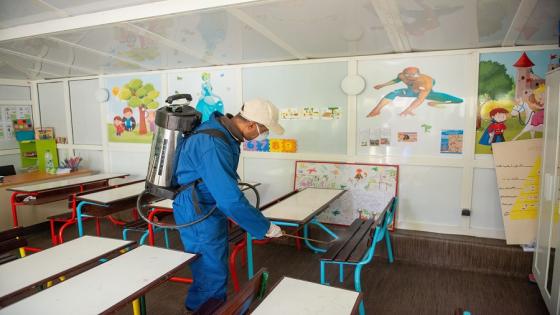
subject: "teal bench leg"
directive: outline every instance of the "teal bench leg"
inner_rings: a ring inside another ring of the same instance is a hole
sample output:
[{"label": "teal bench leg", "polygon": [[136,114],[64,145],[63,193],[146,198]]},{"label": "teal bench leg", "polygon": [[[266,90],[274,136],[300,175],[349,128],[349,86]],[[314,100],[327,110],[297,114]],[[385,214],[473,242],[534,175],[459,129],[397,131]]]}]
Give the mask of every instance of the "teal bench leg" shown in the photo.
[{"label": "teal bench leg", "polygon": [[343,283],[344,279],[344,272],[343,268],[344,266],[343,264],[339,264],[339,282],[342,283]]},{"label": "teal bench leg", "polygon": [[388,229],[386,229],[385,232],[386,244],[388,256],[388,259],[390,263],[393,263],[394,261],[393,253],[392,248],[390,237]]},{"label": "teal bench leg", "polygon": [[320,283],[323,284],[328,284],[325,281],[325,265],[326,265],[325,261],[320,261]]},{"label": "teal bench leg", "polygon": [[[360,264],[358,264],[355,269],[354,275],[355,277],[355,289],[357,292],[361,292],[361,273],[362,265]],[[365,315],[365,308],[364,304],[363,299],[362,300],[360,303],[359,310],[359,314],[361,315]]]},{"label": "teal bench leg", "polygon": [[168,230],[169,229],[164,229],[164,236],[166,248],[170,249],[168,248],[170,248],[169,245]]}]

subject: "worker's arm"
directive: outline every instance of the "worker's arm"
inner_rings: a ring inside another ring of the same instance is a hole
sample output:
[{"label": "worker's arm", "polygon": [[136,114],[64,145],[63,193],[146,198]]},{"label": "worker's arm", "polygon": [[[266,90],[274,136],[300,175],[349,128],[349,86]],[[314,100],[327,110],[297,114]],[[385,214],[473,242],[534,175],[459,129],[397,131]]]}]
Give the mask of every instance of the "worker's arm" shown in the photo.
[{"label": "worker's arm", "polygon": [[230,148],[225,145],[222,140],[216,139],[212,139],[215,145],[201,155],[199,174],[216,202],[218,209],[248,232],[258,239],[264,238],[270,226],[269,220],[264,217],[261,212],[251,205],[240,190],[237,184],[237,176],[236,171],[232,168],[234,158]]}]

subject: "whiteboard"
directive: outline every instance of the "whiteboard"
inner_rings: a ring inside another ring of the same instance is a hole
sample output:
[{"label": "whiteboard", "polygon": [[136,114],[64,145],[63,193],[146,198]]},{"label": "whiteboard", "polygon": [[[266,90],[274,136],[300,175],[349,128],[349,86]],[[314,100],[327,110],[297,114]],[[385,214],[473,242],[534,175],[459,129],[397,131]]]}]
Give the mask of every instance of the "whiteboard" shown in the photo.
[{"label": "whiteboard", "polygon": [[397,196],[398,188],[399,168],[395,165],[345,163],[327,162],[297,161],[294,188],[299,189],[310,187],[320,188],[341,189],[348,190],[341,197],[329,204],[328,208],[320,214],[319,219],[322,222],[346,225],[350,225],[356,218],[367,219],[372,218],[377,214],[382,212],[393,197]]},{"label": "whiteboard", "polygon": [[498,191],[498,187],[495,169],[475,169],[474,172],[472,202],[472,208],[470,220],[470,228],[485,229],[498,231],[502,231],[504,239],[505,237],[504,225],[503,221]]},{"label": "whiteboard", "polygon": [[4,85],[0,85],[0,99],[5,100],[31,100],[31,94],[30,87],[22,86]]},{"label": "whiteboard", "polygon": [[[249,182],[258,182],[262,184],[256,187],[259,192],[261,201],[261,205],[264,205],[292,191],[293,191],[294,175],[294,168],[295,166],[293,160],[270,159],[248,158],[244,158],[244,181]],[[245,194],[252,203],[253,205],[253,193],[248,190]]]},{"label": "whiteboard", "polygon": [[55,82],[53,83],[42,83],[38,84],[39,105],[41,120],[41,127],[54,127],[55,137],[67,137],[65,107],[64,90],[62,82]]},{"label": "whiteboard", "polygon": [[104,162],[103,155],[102,151],[95,150],[91,150],[75,149],[74,154],[75,156],[79,156],[83,159],[80,164],[82,168],[86,168],[94,171],[103,172],[104,170]]},{"label": "whiteboard", "polygon": [[397,226],[402,223],[411,223],[415,224],[420,223],[428,225],[457,226],[461,224],[461,206],[462,168],[413,166],[400,165],[400,178],[406,179],[400,182],[399,189],[399,209],[396,217],[398,222]]},{"label": "whiteboard", "polygon": [[[304,107],[327,108],[333,106],[339,106],[341,114],[340,119],[325,120],[321,119],[308,120],[300,119],[280,120],[281,125],[286,129],[285,134],[278,138],[297,139],[297,153],[308,153],[346,154],[347,118],[347,97],[340,88],[341,81],[347,74],[347,62],[334,62],[329,63],[255,67],[243,69],[243,99],[248,100],[256,98],[264,98],[269,100],[282,110],[298,108],[302,111]],[[272,139],[278,137],[271,134]]]},{"label": "whiteboard", "polygon": [[207,80],[210,84],[213,93],[220,98],[223,104],[224,113],[230,113],[234,115],[240,111],[241,105],[239,100],[241,91],[236,87],[240,85],[236,75],[238,70],[226,69],[224,70],[210,70],[200,71],[200,70],[177,73],[170,73],[168,76],[168,87],[167,96],[186,93],[190,94],[193,98],[190,105],[196,108],[203,94],[203,73],[209,74]]},{"label": "whiteboard", "polygon": [[[469,54],[460,55],[396,58],[391,59],[358,61],[358,73],[366,79],[366,88],[362,94],[358,96],[357,121],[357,155],[364,155],[434,156],[461,157],[461,154],[440,153],[442,130],[464,130],[466,110],[468,106],[473,106],[467,97],[472,94],[472,82],[469,81],[473,67]],[[431,91],[434,98],[436,92],[445,99],[461,103],[453,103],[428,105],[429,100],[425,100],[417,109],[413,111],[414,115],[400,116],[415,98],[396,96],[391,102],[381,109],[379,115],[372,117],[366,117],[383,99],[391,99],[390,93],[400,91],[400,96],[407,86],[402,82],[375,89],[374,86],[394,80],[406,68],[412,66],[417,67],[422,75],[426,75],[436,81]],[[388,139],[389,144],[376,143],[375,139]],[[410,135],[409,140],[402,139],[405,135]]]},{"label": "whiteboard", "polygon": [[94,79],[90,80],[78,80],[69,82],[72,120],[73,140],[75,144],[102,145],[101,132],[93,132],[99,129],[101,117],[101,106],[96,100],[95,93],[99,88],[99,79]]},{"label": "whiteboard", "polygon": [[109,152],[109,172],[114,173],[126,173],[132,176],[136,176],[145,177],[147,172],[148,162],[149,156],[149,152],[134,152],[114,151]]}]

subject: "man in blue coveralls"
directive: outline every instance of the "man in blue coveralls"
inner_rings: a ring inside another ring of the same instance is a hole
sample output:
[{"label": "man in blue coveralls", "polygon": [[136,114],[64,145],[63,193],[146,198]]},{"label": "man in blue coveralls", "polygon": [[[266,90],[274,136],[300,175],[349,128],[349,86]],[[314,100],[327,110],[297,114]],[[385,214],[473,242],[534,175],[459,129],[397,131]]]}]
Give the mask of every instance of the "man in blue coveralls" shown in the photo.
[{"label": "man in blue coveralls", "polygon": [[282,230],[263,216],[260,211],[251,205],[237,186],[238,176],[236,172],[240,153],[240,144],[246,140],[258,140],[266,138],[269,130],[280,135],[285,131],[278,123],[278,109],[269,101],[257,99],[245,102],[240,113],[235,116],[225,116],[218,112],[214,112],[207,121],[201,124],[196,130],[217,129],[225,135],[228,143],[219,137],[201,133],[192,136],[180,143],[175,176],[179,185],[187,185],[199,179],[203,180],[195,186],[200,212],[197,212],[193,204],[191,187],[178,194],[173,203],[175,222],[179,224],[184,224],[200,218],[217,206],[217,210],[205,220],[192,226],[180,229],[180,235],[186,252],[201,254],[191,265],[193,281],[185,301],[187,312],[196,310],[210,298],[226,300],[226,295],[228,272],[227,260],[228,252],[228,217],[258,239],[282,236]]}]

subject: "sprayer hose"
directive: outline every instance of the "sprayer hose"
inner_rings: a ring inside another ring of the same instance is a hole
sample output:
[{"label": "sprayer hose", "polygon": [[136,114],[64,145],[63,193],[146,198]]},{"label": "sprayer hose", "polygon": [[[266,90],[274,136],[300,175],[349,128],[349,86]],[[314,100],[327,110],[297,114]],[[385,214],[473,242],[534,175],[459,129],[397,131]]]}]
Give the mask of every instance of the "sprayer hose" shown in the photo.
[{"label": "sprayer hose", "polygon": [[[186,223],[178,225],[155,222],[149,219],[141,210],[147,205],[143,205],[143,198],[148,191],[144,190],[139,195],[137,199],[137,211],[140,217],[146,222],[160,228],[177,229],[189,227],[201,222],[205,220],[213,214],[217,208],[216,204],[208,213],[203,216],[193,221]],[[259,210],[260,204],[260,196],[255,186],[244,182],[239,182],[238,185],[241,186],[245,186],[254,191],[256,198],[256,203],[255,207]],[[191,188],[195,190],[195,187]]]}]

